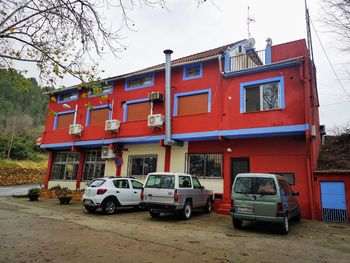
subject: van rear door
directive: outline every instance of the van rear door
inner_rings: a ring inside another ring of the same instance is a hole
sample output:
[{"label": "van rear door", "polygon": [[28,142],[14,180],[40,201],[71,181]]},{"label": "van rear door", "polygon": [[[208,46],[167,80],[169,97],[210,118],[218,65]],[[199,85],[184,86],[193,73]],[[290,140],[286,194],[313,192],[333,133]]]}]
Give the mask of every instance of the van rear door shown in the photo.
[{"label": "van rear door", "polygon": [[252,215],[252,219],[254,219],[254,198],[252,194],[253,177],[249,176],[245,177],[246,176],[240,176],[238,175],[235,180],[232,190],[231,198],[233,199],[234,203],[234,208],[236,213],[239,213]]},{"label": "van rear door", "polygon": [[262,217],[275,217],[277,209],[277,204],[280,200],[276,183],[275,178],[271,177],[255,177],[253,188],[253,191],[255,199],[255,218]]},{"label": "van rear door", "polygon": [[158,203],[173,204],[174,202],[175,175],[170,174],[149,174],[144,186],[144,202],[151,203]]}]

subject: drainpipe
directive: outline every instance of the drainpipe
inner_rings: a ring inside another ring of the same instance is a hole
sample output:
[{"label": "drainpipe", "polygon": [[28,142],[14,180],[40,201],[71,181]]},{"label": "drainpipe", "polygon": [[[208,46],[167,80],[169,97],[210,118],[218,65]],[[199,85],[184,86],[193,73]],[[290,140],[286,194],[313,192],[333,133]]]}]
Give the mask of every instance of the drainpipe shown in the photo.
[{"label": "drainpipe", "polygon": [[180,145],[183,143],[174,140],[172,139],[171,130],[171,55],[173,51],[168,49],[163,51],[165,55],[165,130],[166,136],[164,141],[164,145],[170,146],[175,145]]}]

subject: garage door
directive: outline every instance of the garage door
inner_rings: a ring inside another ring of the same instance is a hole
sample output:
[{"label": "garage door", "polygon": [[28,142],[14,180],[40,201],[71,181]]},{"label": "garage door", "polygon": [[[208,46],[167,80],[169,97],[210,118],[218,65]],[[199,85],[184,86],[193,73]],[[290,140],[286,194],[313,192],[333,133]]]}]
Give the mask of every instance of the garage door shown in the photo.
[{"label": "garage door", "polygon": [[321,191],[322,209],[322,213],[323,221],[336,222],[348,222],[347,212],[346,208],[345,189],[344,182],[321,182]]}]

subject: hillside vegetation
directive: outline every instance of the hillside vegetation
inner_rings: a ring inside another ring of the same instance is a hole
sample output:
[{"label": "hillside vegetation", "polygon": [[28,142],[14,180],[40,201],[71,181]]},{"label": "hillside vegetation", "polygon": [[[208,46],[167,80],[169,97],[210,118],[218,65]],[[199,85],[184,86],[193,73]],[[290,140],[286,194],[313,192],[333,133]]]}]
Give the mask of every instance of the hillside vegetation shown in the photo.
[{"label": "hillside vegetation", "polygon": [[0,70],[0,159],[31,160],[37,161],[43,159],[38,154],[39,150],[36,145],[36,139],[42,136],[44,128],[47,110],[47,96],[43,95],[41,89],[38,85],[37,81],[33,78],[28,79],[14,70]]}]

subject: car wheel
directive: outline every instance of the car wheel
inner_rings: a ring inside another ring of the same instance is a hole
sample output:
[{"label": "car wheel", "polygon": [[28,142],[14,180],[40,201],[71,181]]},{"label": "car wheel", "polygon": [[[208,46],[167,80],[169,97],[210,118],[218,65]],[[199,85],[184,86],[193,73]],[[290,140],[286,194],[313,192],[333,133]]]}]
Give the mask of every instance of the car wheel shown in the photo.
[{"label": "car wheel", "polygon": [[187,201],[184,206],[181,212],[181,215],[184,220],[189,220],[191,217],[192,211],[192,207],[191,202]]},{"label": "car wheel", "polygon": [[205,213],[211,213],[212,209],[212,205],[211,198],[208,198],[207,202],[204,208]]},{"label": "car wheel", "polygon": [[150,210],[150,214],[152,218],[158,218],[160,216],[160,212],[158,211]]},{"label": "car wheel", "polygon": [[232,218],[232,222],[235,229],[240,229],[242,227],[243,221],[238,219]]},{"label": "car wheel", "polygon": [[109,215],[114,214],[116,211],[117,204],[116,203],[113,199],[109,199],[104,202],[102,206],[102,210],[104,214]]},{"label": "car wheel", "polygon": [[90,213],[91,213],[95,212],[97,208],[96,207],[86,206],[85,205],[85,209]]},{"label": "car wheel", "polygon": [[301,213],[299,208],[294,218],[293,217],[293,221],[298,222],[300,222],[301,218]]},{"label": "car wheel", "polygon": [[283,234],[288,234],[289,230],[289,225],[288,216],[286,216],[284,217],[284,221],[281,225],[280,228],[280,232]]}]

